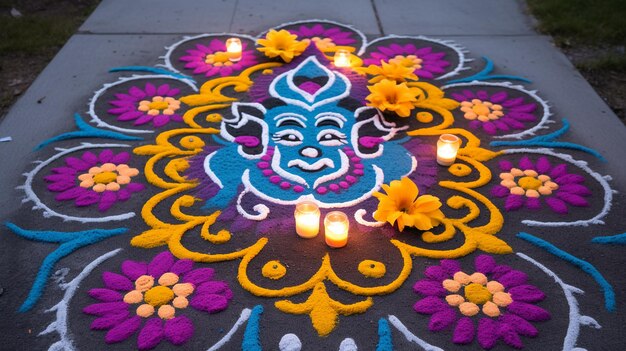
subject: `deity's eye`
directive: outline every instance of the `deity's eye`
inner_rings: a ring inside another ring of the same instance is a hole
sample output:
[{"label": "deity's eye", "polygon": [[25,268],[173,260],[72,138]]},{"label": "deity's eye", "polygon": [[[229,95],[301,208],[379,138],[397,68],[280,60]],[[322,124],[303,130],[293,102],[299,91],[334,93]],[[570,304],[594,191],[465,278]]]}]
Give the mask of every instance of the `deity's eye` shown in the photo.
[{"label": "deity's eye", "polygon": [[317,134],[317,139],[320,144],[324,146],[339,146],[347,144],[346,138],[345,134],[335,130],[331,129],[327,129],[322,131]]},{"label": "deity's eye", "polygon": [[303,137],[301,133],[292,129],[288,129],[277,132],[272,135],[272,140],[278,144],[289,146],[296,146],[302,144]]}]

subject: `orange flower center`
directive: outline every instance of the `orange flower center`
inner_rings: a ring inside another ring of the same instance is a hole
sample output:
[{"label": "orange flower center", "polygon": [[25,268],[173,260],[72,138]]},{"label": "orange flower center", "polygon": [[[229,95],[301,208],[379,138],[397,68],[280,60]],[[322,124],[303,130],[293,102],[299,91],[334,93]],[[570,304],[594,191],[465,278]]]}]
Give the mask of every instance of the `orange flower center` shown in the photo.
[{"label": "orange flower center", "polygon": [[534,177],[526,176],[521,178],[518,181],[519,186],[526,190],[532,189],[533,190],[537,190],[541,187],[543,183],[538,179]]},{"label": "orange flower center", "polygon": [[167,102],[163,101],[154,101],[149,104],[149,108],[151,109],[162,110],[166,109],[170,106],[169,105]]},{"label": "orange flower center", "polygon": [[492,300],[492,294],[488,291],[486,287],[481,284],[473,283],[467,285],[464,290],[466,299],[471,302],[475,304],[483,304]]},{"label": "orange flower center", "polygon": [[93,178],[94,183],[101,184],[106,184],[111,183],[116,181],[117,177],[118,176],[116,172],[108,171],[104,172],[94,175]]},{"label": "orange flower center", "polygon": [[480,103],[473,105],[472,110],[478,115],[487,115],[492,112],[491,111],[489,107],[484,104]]},{"label": "orange flower center", "polygon": [[150,289],[145,293],[144,297],[144,301],[149,304],[156,307],[167,304],[173,299],[175,295],[173,291],[169,288],[164,286],[155,286]]},{"label": "orange flower center", "polygon": [[218,51],[212,54],[208,54],[205,59],[205,63],[209,64],[213,64],[216,66],[226,65],[227,66],[232,65],[232,61],[231,63],[229,59],[230,58],[230,54],[226,52]]}]

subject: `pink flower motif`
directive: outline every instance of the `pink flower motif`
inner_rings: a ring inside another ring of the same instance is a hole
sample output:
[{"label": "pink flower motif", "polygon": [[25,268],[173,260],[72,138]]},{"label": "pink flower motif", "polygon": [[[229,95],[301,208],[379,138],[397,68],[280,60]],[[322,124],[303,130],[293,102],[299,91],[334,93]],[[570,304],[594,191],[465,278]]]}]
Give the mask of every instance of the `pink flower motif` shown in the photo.
[{"label": "pink flower motif", "polygon": [[58,193],[55,198],[58,201],[73,201],[79,207],[89,206],[98,203],[98,211],[105,212],[118,201],[127,201],[133,193],[139,192],[145,188],[144,184],[132,182],[132,178],[138,175],[138,170],[127,165],[131,155],[125,151],[115,155],[111,149],[105,149],[98,155],[88,151],[79,158],[75,157],[65,157],[65,167],[52,168],[51,174],[43,178],[48,183],[47,190]]},{"label": "pink flower motif", "polygon": [[545,202],[552,211],[559,214],[565,214],[569,213],[568,206],[585,207],[589,206],[588,200],[584,199],[593,193],[584,185],[585,178],[581,175],[568,173],[566,164],[552,165],[547,157],[540,157],[535,164],[527,157],[523,157],[519,162],[519,167],[515,167],[510,161],[501,161],[499,165],[502,172],[500,176],[500,184],[493,187],[491,191],[492,195],[499,198],[505,198],[505,211],[516,211],[525,205],[528,209],[536,210],[541,208],[541,199]]},{"label": "pink flower motif", "polygon": [[413,44],[399,45],[401,44],[392,44],[388,46],[381,46],[377,47],[369,55],[370,57],[363,60],[364,66],[373,65],[381,65],[381,62],[390,62],[413,68],[416,75],[421,79],[433,79],[446,73],[446,67],[450,66],[450,62],[445,60],[445,52],[433,52],[432,47],[426,47],[418,48]]},{"label": "pink flower motif", "polygon": [[538,322],[550,319],[550,313],[535,304],[545,299],[545,294],[535,286],[528,284],[528,275],[505,265],[498,265],[492,256],[480,255],[475,260],[475,271],[470,274],[465,273],[457,260],[441,260],[440,265],[430,266],[424,272],[425,278],[417,282],[413,288],[415,292],[423,296],[413,307],[417,313],[431,315],[428,328],[433,332],[439,332],[453,327],[452,341],[457,344],[470,344],[476,338],[483,349],[492,349],[499,340],[512,347],[519,349],[524,347],[520,336],[536,337],[539,331],[529,322]]},{"label": "pink flower motif", "polygon": [[186,50],[187,55],[180,57],[179,61],[187,62],[184,67],[189,70],[192,70],[192,74],[197,75],[203,75],[207,77],[211,77],[218,74],[221,76],[228,76],[236,72],[257,64],[257,61],[254,50],[246,50],[249,44],[242,40],[242,55],[240,60],[236,62],[231,62],[224,42],[217,39],[213,39],[208,46],[201,44],[196,44],[195,49]]},{"label": "pink flower motif", "polygon": [[339,27],[333,27],[326,28],[320,23],[309,26],[303,25],[297,28],[290,28],[289,32],[298,36],[298,40],[310,40],[316,43],[317,47],[321,50],[338,45],[341,46],[348,46],[356,43],[358,41],[354,39],[355,33],[344,31]]},{"label": "pink flower motif", "polygon": [[100,301],[84,308],[82,312],[99,317],[91,323],[91,330],[108,330],[104,341],[109,344],[121,342],[132,336],[139,330],[137,342],[139,350],[149,350],[159,345],[164,339],[175,345],[185,344],[194,334],[193,322],[187,317],[179,314],[189,306],[197,310],[212,314],[226,309],[233,295],[226,282],[213,280],[214,270],[210,268],[201,268],[193,269],[193,260],[176,260],[170,252],[166,251],[159,254],[149,263],[128,260],[123,262],[121,268],[122,274],[104,272],[102,277],[105,287],[89,290],[89,295]]},{"label": "pink flower motif", "polygon": [[461,110],[464,114],[464,118],[470,120],[470,128],[477,129],[482,128],[488,135],[494,135],[500,132],[508,132],[512,130],[519,130],[526,129],[528,124],[535,124],[538,118],[533,113],[537,108],[537,103],[533,102],[526,102],[523,97],[511,97],[504,91],[497,92],[492,94],[482,91],[473,92],[469,90],[465,90],[460,93],[452,93],[451,96],[456,100],[461,102]]},{"label": "pink flower motif", "polygon": [[115,107],[108,110],[108,114],[117,115],[117,121],[134,121],[133,125],[143,125],[151,122],[156,127],[161,127],[167,124],[171,121],[182,122],[182,117],[180,114],[180,102],[176,97],[181,91],[176,88],[170,88],[169,84],[164,84],[157,87],[150,83],[146,83],[144,89],[134,86],[130,88],[126,94],[122,93],[115,94],[116,99],[108,102]]}]

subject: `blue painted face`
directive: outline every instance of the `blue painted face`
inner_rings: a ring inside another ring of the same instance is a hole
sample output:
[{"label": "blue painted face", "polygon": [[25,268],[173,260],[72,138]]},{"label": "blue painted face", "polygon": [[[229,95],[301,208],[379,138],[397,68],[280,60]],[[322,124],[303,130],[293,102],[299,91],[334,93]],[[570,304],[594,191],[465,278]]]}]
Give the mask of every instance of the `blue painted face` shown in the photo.
[{"label": "blue painted face", "polygon": [[272,160],[272,168],[275,172],[283,177],[314,188],[325,180],[344,173],[349,166],[349,158],[342,149],[350,144],[350,135],[354,122],[354,117],[352,112],[336,106],[334,103],[321,106],[312,111],[296,106],[289,105],[277,107],[268,111],[265,117],[265,121],[269,127],[269,144],[274,146],[274,156]]}]

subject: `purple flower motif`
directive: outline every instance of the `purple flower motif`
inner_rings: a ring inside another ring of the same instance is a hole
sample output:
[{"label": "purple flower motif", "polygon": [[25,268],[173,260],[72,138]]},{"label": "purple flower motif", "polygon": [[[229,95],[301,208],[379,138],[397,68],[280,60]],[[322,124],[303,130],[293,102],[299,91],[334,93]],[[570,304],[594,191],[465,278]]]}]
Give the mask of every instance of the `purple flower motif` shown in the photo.
[{"label": "purple flower motif", "polygon": [[150,83],[146,83],[145,88],[142,89],[136,86],[131,87],[126,94],[122,93],[115,94],[116,99],[108,102],[115,107],[108,110],[108,114],[117,115],[117,121],[134,121],[133,125],[143,125],[152,122],[155,127],[162,127],[171,121],[182,122],[182,116],[177,112],[180,108],[180,101],[174,97],[180,93],[180,89],[170,87],[167,83],[157,87]]},{"label": "purple flower motif", "polygon": [[[137,343],[139,350],[149,350],[160,344],[164,339],[175,345],[185,344],[194,334],[193,322],[186,316],[178,314],[190,305],[194,309],[212,314],[226,309],[233,295],[226,282],[212,280],[215,271],[210,268],[201,268],[193,269],[193,260],[176,260],[170,252],[166,251],[159,254],[149,263],[127,260],[122,263],[121,270],[123,274],[104,272],[102,277],[105,287],[89,290],[89,295],[100,301],[84,308],[82,312],[99,317],[91,323],[91,330],[108,330],[104,341],[109,344],[121,342],[132,336],[139,330]],[[146,319],[142,327],[142,321]]]},{"label": "purple flower motif", "polygon": [[288,31],[298,36],[298,40],[310,40],[314,41],[319,49],[321,50],[338,45],[341,46],[345,46],[354,44],[358,41],[354,37],[354,32],[343,31],[341,27],[334,27],[326,28],[321,24],[318,23],[311,26],[303,25],[298,28],[292,28]]},{"label": "purple flower motif", "polygon": [[590,203],[584,198],[593,194],[584,184],[585,179],[582,175],[568,173],[566,164],[564,163],[552,166],[547,157],[541,156],[535,164],[527,157],[523,157],[519,162],[519,168],[514,167],[512,163],[505,160],[500,162],[499,167],[503,171],[500,175],[501,180],[500,184],[493,187],[491,192],[496,197],[505,198],[505,210],[510,211],[519,209],[525,205],[529,209],[537,210],[541,208],[541,198],[556,214],[568,214],[568,206],[587,207]]},{"label": "purple flower motif", "polygon": [[115,154],[111,149],[105,149],[98,155],[88,151],[79,158],[75,157],[68,157],[64,160],[66,166],[53,168],[50,174],[43,178],[48,184],[46,189],[58,193],[55,198],[58,201],[73,201],[79,207],[89,206],[97,203],[99,211],[103,212],[107,210],[118,201],[127,201],[133,193],[139,192],[145,188],[143,184],[132,182],[132,178],[139,174],[138,169],[129,167],[127,163],[130,159],[130,154],[126,152]]},{"label": "purple flower motif", "polygon": [[187,62],[184,67],[187,69],[192,70],[192,74],[197,75],[201,74],[208,77],[218,74],[222,76],[228,76],[235,72],[240,71],[257,63],[254,50],[246,50],[249,44],[242,40],[242,58],[237,62],[230,62],[229,55],[226,51],[225,42],[221,41],[217,39],[213,39],[208,46],[201,44],[196,44],[194,49],[187,50],[187,55],[180,57],[179,61]]},{"label": "purple flower motif", "polygon": [[[524,347],[520,336],[537,337],[538,331],[530,322],[547,321],[551,316],[545,309],[534,305],[546,298],[544,293],[536,287],[527,283],[529,277],[524,273],[505,265],[498,265],[492,256],[480,255],[475,260],[475,272],[471,274],[463,272],[457,260],[441,260],[440,265],[430,266],[424,272],[425,278],[417,282],[413,288],[415,292],[423,296],[413,307],[416,312],[430,315],[429,330],[437,332],[452,328],[453,332],[452,341],[457,344],[470,344],[476,338],[483,349],[492,349],[499,340],[512,347],[519,349]],[[478,319],[477,327],[474,323]]]},{"label": "purple flower motif", "polygon": [[491,94],[491,95],[485,91],[479,91],[475,93],[469,90],[465,90],[460,93],[451,93],[452,97],[461,103],[460,111],[464,112],[464,118],[470,120],[470,128],[477,129],[482,127],[487,134],[494,135],[500,132],[508,132],[511,130],[519,130],[527,128],[527,124],[536,122],[537,118],[533,113],[537,108],[537,103],[533,102],[527,103],[523,97],[509,97],[506,91],[501,91]]},{"label": "purple flower motif", "polygon": [[432,79],[446,73],[446,67],[450,66],[450,62],[445,60],[445,52],[433,52],[433,47],[424,47],[418,48],[413,44],[399,45],[401,44],[392,44],[388,46],[380,46],[370,53],[370,57],[363,60],[364,65],[381,65],[381,61],[394,63],[408,67],[414,68],[414,72],[420,79]]}]

